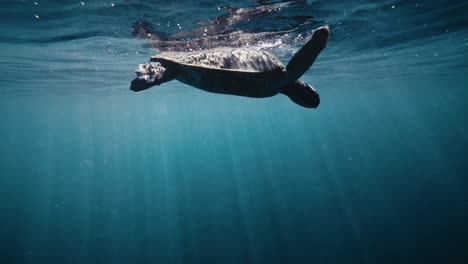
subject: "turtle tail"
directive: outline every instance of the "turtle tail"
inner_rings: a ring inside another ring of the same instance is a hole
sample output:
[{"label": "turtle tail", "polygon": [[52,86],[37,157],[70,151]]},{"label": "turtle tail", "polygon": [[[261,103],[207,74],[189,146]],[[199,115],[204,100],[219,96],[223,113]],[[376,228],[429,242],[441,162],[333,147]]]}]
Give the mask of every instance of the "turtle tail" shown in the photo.
[{"label": "turtle tail", "polygon": [[311,38],[292,58],[289,62],[286,67],[288,74],[288,79],[292,82],[296,80],[302,76],[311,66],[320,53],[325,47],[330,34],[328,26],[324,26],[315,30]]}]

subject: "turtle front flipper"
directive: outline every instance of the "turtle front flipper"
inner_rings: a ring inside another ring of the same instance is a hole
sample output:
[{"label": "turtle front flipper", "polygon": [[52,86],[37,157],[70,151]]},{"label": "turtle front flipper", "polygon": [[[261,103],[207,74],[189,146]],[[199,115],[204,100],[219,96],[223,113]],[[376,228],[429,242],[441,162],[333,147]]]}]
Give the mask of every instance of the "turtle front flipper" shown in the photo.
[{"label": "turtle front flipper", "polygon": [[322,27],[315,30],[311,38],[292,58],[289,62],[286,68],[288,75],[288,80],[291,82],[300,78],[310,67],[312,65],[319,54],[325,47],[329,37],[330,33],[328,27]]},{"label": "turtle front flipper", "polygon": [[134,72],[138,75],[131,83],[130,91],[131,90],[135,92],[145,90],[155,85],[159,85],[162,83],[170,81],[177,77],[177,73],[170,67],[163,67],[160,62],[151,62],[144,64],[140,64],[138,69]]}]

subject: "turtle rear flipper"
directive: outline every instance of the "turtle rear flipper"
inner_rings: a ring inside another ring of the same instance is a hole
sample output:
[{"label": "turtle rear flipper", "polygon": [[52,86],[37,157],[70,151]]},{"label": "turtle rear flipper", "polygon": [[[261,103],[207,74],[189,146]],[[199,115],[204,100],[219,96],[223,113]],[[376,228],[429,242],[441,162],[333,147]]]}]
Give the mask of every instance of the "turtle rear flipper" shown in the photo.
[{"label": "turtle rear flipper", "polygon": [[311,38],[291,59],[286,67],[288,74],[288,79],[292,82],[300,78],[310,67],[312,65],[319,54],[325,47],[330,34],[328,27],[322,27],[315,30]]},{"label": "turtle rear flipper", "polygon": [[313,87],[299,80],[297,80],[280,88],[280,92],[288,96],[291,100],[297,104],[307,108],[317,108],[320,103],[320,99],[319,95]]}]

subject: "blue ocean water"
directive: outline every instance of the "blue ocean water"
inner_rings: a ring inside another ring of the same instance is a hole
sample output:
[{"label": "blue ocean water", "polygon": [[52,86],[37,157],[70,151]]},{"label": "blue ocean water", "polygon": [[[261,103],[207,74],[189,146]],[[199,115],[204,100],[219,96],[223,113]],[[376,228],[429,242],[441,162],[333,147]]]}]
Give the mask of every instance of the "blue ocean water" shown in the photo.
[{"label": "blue ocean water", "polygon": [[[467,130],[468,34],[468,1],[335,1],[212,1],[139,1],[2,0],[0,13],[0,263],[466,263],[468,257]],[[285,65],[315,27],[329,25],[331,33],[330,41],[313,66],[301,79],[314,86],[322,97],[318,109],[301,108],[282,95],[261,99],[207,93],[175,81],[138,93],[129,91],[135,68],[157,52],[153,48],[174,47],[174,43],[208,37],[203,29],[213,22],[221,21],[223,26],[212,28],[216,33],[233,31],[283,33],[288,36],[253,45],[278,55]],[[140,21],[151,23],[153,30],[174,39],[156,44],[132,35],[134,23]],[[265,10],[249,17],[227,16],[233,7],[243,10]]]}]

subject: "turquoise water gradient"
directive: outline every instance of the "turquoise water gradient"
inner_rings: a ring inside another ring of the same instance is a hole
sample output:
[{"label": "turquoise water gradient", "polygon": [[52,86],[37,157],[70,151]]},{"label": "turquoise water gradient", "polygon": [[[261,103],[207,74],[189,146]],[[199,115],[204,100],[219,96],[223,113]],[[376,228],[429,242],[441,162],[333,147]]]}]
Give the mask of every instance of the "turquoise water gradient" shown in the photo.
[{"label": "turquoise water gradient", "polygon": [[71,263],[361,263],[406,263],[439,259],[455,260],[462,252],[466,231],[466,212],[468,205],[466,194],[466,107],[463,97],[448,94],[444,98],[439,91],[444,85],[459,95],[466,95],[463,85],[457,84],[460,77],[408,82],[385,81],[361,83],[337,82],[336,87],[323,87],[321,107],[314,111],[298,108],[285,97],[261,100],[207,94],[203,93],[162,95],[165,103],[161,104],[157,92],[137,96],[13,97],[1,103],[1,163],[2,231],[7,259],[18,259],[23,263],[45,263],[53,261]]},{"label": "turquoise water gradient", "polygon": [[[140,93],[128,91],[135,67],[154,53],[145,41],[131,38],[131,23],[144,19],[154,22],[169,20],[188,28],[198,27],[194,22],[223,14],[215,7],[228,4],[244,7],[258,5],[252,1],[116,1],[115,6],[97,1],[70,3],[63,1],[16,2],[6,1],[2,10],[0,46],[0,263],[162,263],[230,263],[234,264],[315,263],[466,263],[468,225],[467,98],[467,71],[468,31],[464,28],[466,1],[385,1],[378,3],[363,1],[300,1],[288,7],[276,16],[253,20],[254,26],[279,27],[294,21],[293,16],[311,15],[322,23],[311,25],[310,20],[290,33],[297,34],[325,24],[330,26],[332,33],[328,46],[302,79],[315,87],[321,95],[321,105],[316,109],[301,108],[282,94],[265,100],[206,93],[175,81]],[[300,45],[300,41],[268,50],[279,55],[284,63]]]}]

